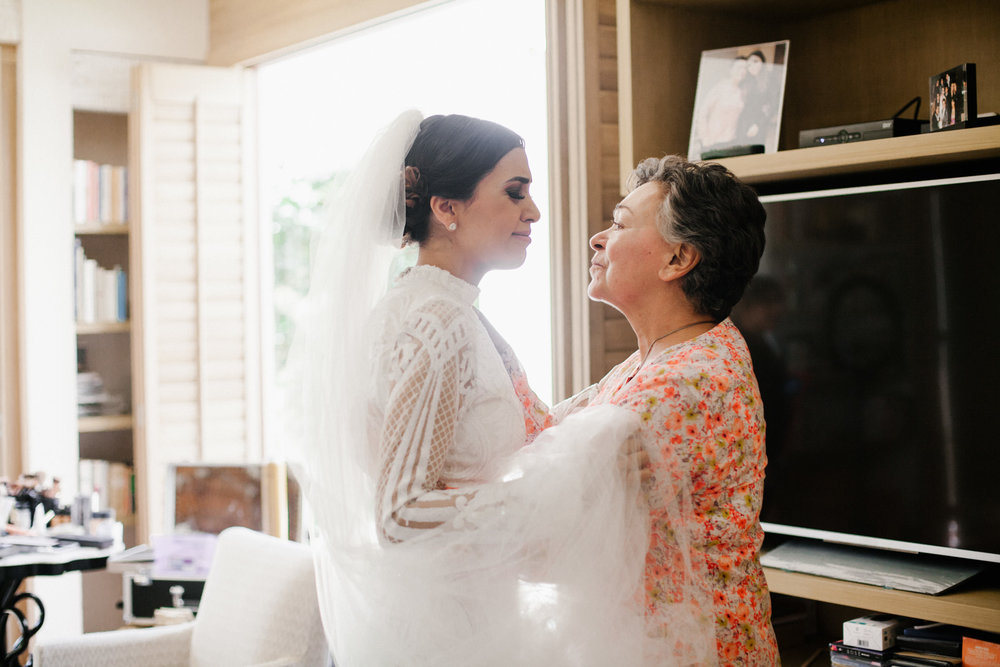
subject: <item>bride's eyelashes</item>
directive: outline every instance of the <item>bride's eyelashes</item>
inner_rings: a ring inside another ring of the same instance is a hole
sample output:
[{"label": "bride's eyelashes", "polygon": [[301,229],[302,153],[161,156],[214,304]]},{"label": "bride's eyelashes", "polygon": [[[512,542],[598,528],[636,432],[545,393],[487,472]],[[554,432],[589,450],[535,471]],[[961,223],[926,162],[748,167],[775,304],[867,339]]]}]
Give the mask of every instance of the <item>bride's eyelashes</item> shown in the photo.
[{"label": "bride's eyelashes", "polygon": [[510,198],[514,200],[522,200],[525,198],[526,194],[522,192],[522,188],[513,188],[507,190],[507,193]]}]

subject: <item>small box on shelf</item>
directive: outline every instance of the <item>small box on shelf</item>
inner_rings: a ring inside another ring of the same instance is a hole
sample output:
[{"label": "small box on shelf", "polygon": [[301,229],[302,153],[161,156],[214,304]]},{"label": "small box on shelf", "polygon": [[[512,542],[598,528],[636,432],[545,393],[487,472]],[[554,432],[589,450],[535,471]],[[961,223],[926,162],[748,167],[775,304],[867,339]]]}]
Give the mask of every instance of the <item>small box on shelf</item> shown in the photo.
[{"label": "small box on shelf", "polygon": [[843,643],[848,646],[882,651],[895,646],[896,635],[900,625],[900,619],[889,615],[880,614],[856,618],[843,623]]},{"label": "small box on shelf", "polygon": [[962,664],[966,667],[995,667],[1000,666],[1000,636],[995,636],[990,640],[976,637],[964,636],[962,642]]}]

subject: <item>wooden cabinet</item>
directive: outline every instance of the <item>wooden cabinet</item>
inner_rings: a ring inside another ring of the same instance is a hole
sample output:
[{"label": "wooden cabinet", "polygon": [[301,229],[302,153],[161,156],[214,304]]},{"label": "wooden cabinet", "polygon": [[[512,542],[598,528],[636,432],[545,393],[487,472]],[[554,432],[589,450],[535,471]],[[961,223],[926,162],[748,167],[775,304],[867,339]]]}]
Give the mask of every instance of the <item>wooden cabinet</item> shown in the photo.
[{"label": "wooden cabinet", "polygon": [[[733,172],[766,194],[830,187],[851,178],[855,182],[885,182],[949,176],[956,172],[1000,172],[1000,125],[814,148],[797,149],[799,130],[889,118],[916,95],[923,97],[922,117],[926,118],[930,76],[966,62],[977,63],[979,112],[1000,111],[1000,5],[992,0],[963,0],[945,8],[927,0],[841,0],[836,2],[781,0],[617,0],[619,175],[623,177],[641,158],[687,151],[701,51],[785,39],[791,40],[778,153],[721,159]],[[1000,587],[994,578],[948,595],[926,596],[770,569],[766,571],[771,592],[855,608],[909,616],[998,632],[1000,628]],[[621,327],[612,313],[605,322],[609,332]],[[617,352],[608,342],[604,355],[612,359]]]}]

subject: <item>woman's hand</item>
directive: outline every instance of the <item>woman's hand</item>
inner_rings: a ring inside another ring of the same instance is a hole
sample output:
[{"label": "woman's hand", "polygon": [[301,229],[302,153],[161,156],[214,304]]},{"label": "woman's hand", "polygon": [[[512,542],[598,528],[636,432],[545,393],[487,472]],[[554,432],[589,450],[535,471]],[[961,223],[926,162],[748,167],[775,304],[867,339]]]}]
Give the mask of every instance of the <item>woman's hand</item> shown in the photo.
[{"label": "woman's hand", "polygon": [[632,482],[638,479],[639,484],[643,485],[650,481],[653,476],[650,457],[642,443],[642,439],[638,432],[629,436],[623,444],[618,459],[619,470],[628,482]]}]

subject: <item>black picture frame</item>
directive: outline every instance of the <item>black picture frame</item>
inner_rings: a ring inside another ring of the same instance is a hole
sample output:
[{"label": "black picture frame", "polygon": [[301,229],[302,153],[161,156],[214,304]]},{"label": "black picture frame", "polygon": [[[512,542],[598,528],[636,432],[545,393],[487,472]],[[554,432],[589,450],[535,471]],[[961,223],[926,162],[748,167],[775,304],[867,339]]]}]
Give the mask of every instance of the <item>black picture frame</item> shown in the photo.
[{"label": "black picture frame", "polygon": [[929,94],[930,132],[964,128],[976,125],[977,115],[975,63],[964,63],[929,78]]}]

